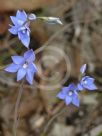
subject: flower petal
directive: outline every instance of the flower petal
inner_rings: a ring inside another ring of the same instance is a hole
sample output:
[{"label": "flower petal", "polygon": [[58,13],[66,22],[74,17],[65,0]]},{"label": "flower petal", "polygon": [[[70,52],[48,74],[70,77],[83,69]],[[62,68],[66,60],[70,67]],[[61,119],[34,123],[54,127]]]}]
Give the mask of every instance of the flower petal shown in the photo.
[{"label": "flower petal", "polygon": [[33,78],[34,74],[28,69],[27,70],[26,79],[28,82],[28,83],[32,85],[33,83]]},{"label": "flower petal", "polygon": [[63,94],[67,95],[68,93],[68,87],[63,87],[61,91],[62,91]]},{"label": "flower petal", "polygon": [[19,19],[25,21],[23,22],[27,21],[27,15],[25,11],[22,11],[18,10],[16,14],[16,17]]},{"label": "flower petal", "polygon": [[80,103],[78,95],[74,94],[72,99],[72,103],[76,106],[79,107],[79,103]]},{"label": "flower petal", "polygon": [[94,81],[95,79],[89,76],[85,76],[85,78],[84,76],[81,82],[83,85],[83,87],[89,90],[96,90],[97,88],[95,84],[94,85]]},{"label": "flower petal", "polygon": [[26,74],[26,69],[22,68],[21,67],[18,71],[17,76],[17,81],[21,80]]},{"label": "flower petal", "polygon": [[9,29],[9,32],[15,35],[17,35],[18,32],[17,27],[13,26]]},{"label": "flower petal", "polygon": [[22,31],[19,31],[18,34],[18,36],[21,41],[24,45],[24,46],[28,48],[30,43],[30,35],[29,37],[28,32],[27,30],[24,34]]},{"label": "flower petal", "polygon": [[58,98],[64,100],[66,96],[62,91],[58,93],[57,96]]},{"label": "flower petal", "polygon": [[11,20],[12,21],[14,25],[18,25],[18,19],[14,16],[10,16]]},{"label": "flower petal", "polygon": [[27,61],[29,64],[29,62],[33,62],[35,59],[35,55],[33,50],[31,50],[33,49],[29,50],[24,53],[24,57]]},{"label": "flower petal", "polygon": [[25,61],[24,57],[20,56],[13,56],[11,57],[14,63],[17,64],[23,64]]},{"label": "flower petal", "polygon": [[84,90],[83,86],[79,83],[77,86],[77,89],[80,91]]},{"label": "flower petal", "polygon": [[73,90],[77,89],[76,88],[75,84],[73,83],[71,83],[68,87],[68,91]]},{"label": "flower petal", "polygon": [[91,83],[95,81],[95,79],[89,76],[86,76],[81,79],[84,81],[88,81],[86,82]]},{"label": "flower petal", "polygon": [[13,63],[11,64],[7,67],[6,66],[5,71],[13,73],[17,72],[20,67],[20,66]]},{"label": "flower petal", "polygon": [[84,85],[85,88],[89,90],[96,90],[97,88],[95,84],[93,83],[91,84]]},{"label": "flower petal", "polygon": [[28,66],[28,69],[33,73],[37,72],[38,71],[36,65],[34,63],[30,63]]},{"label": "flower petal", "polygon": [[72,97],[67,96],[66,95],[65,100],[66,105],[69,105],[72,101]]}]

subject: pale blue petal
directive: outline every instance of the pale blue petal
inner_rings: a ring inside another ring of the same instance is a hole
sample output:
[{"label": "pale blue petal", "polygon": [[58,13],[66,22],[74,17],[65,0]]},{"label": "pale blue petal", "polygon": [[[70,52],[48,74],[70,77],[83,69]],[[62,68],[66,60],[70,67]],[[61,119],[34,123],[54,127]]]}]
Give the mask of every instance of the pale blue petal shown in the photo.
[{"label": "pale blue petal", "polygon": [[72,101],[72,97],[67,96],[66,95],[65,100],[66,105],[69,105]]},{"label": "pale blue petal", "polygon": [[81,79],[84,81],[88,81],[86,82],[91,83],[95,81],[95,79],[89,76],[86,76]]},{"label": "pale blue petal", "polygon": [[79,107],[80,102],[79,99],[78,95],[74,94],[72,99],[72,103],[76,106]]},{"label": "pale blue petal", "polygon": [[67,94],[68,96],[68,90],[69,92],[68,87],[63,87],[61,91],[58,93],[57,97],[61,99],[65,99],[66,97]]},{"label": "pale blue petal", "polygon": [[77,89],[81,91],[84,89],[83,87],[80,83],[77,85]]},{"label": "pale blue petal", "polygon": [[20,56],[13,56],[11,57],[14,63],[17,64],[23,64],[25,61],[24,57]]},{"label": "pale blue petal", "polygon": [[26,38],[22,39],[21,40],[22,44],[24,44],[24,46],[28,48],[30,43],[30,37],[27,36]]},{"label": "pale blue petal", "polygon": [[32,73],[28,68],[27,70],[26,79],[28,82],[28,83],[32,85],[33,84],[33,80],[34,74],[32,74]]},{"label": "pale blue petal", "polygon": [[18,37],[20,41],[22,39],[25,38],[26,33],[27,34],[25,29],[21,31],[18,31]]},{"label": "pale blue petal", "polygon": [[26,15],[25,11],[21,11],[19,9],[16,14],[16,17],[19,19],[24,21],[24,23],[27,19],[27,13]]},{"label": "pale blue petal", "polygon": [[20,18],[18,17],[21,15],[21,11],[19,10],[17,10],[16,17]]},{"label": "pale blue petal", "polygon": [[80,71],[83,75],[84,74],[86,70],[86,66],[88,65],[84,64],[80,69]]},{"label": "pale blue petal", "polygon": [[14,16],[10,16],[11,20],[12,21],[14,25],[18,25],[18,19]]},{"label": "pale blue petal", "polygon": [[28,69],[33,73],[37,72],[38,71],[36,65],[34,63],[30,63],[28,66]]},{"label": "pale blue petal", "polygon": [[37,66],[33,63],[33,66],[35,70],[33,71],[35,72],[39,71],[38,70]]},{"label": "pale blue petal", "polygon": [[96,90],[97,88],[95,84],[93,83],[85,85],[84,86],[85,88],[89,90]]},{"label": "pale blue petal", "polygon": [[6,66],[5,71],[13,73],[17,72],[20,67],[20,66],[13,63],[11,64],[7,67]]},{"label": "pale blue petal", "polygon": [[17,81],[21,80],[26,74],[26,69],[22,68],[20,68],[17,73]]},{"label": "pale blue petal", "polygon": [[35,55],[33,50],[31,50],[33,49],[29,50],[24,53],[24,57],[27,61],[29,64],[29,62],[33,62],[35,59]]},{"label": "pale blue petal", "polygon": [[95,84],[94,85],[94,81],[95,79],[91,77],[87,76],[85,76],[85,78],[84,76],[81,82],[81,83],[83,86],[85,88],[89,90],[96,90],[97,88]]},{"label": "pale blue petal", "polygon": [[58,93],[57,96],[58,98],[64,100],[66,96],[66,93],[65,95],[62,91]]},{"label": "pale blue petal", "polygon": [[14,26],[12,26],[9,30],[9,32],[15,35],[17,35],[18,31],[16,27]]},{"label": "pale blue petal", "polygon": [[69,90],[68,91],[68,87],[63,87],[62,90],[61,90],[63,94],[67,95]]},{"label": "pale blue petal", "polygon": [[24,46],[28,48],[30,43],[30,38],[28,34],[27,35],[28,32],[23,33],[21,30],[19,33],[18,31],[18,36],[21,41],[24,45]]},{"label": "pale blue petal", "polygon": [[77,87],[73,84],[75,83],[71,83],[68,87],[68,91],[73,90],[77,89],[75,88]]}]

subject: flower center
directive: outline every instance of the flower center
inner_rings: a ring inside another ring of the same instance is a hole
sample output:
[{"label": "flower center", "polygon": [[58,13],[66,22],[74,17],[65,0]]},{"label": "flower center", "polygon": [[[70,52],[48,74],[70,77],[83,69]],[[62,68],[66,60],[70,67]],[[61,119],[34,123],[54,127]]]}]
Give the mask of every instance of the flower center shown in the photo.
[{"label": "flower center", "polygon": [[87,84],[87,81],[85,79],[84,84]]},{"label": "flower center", "polygon": [[68,95],[71,96],[73,95],[73,91],[69,91]]},{"label": "flower center", "polygon": [[28,66],[28,64],[26,62],[23,66],[23,68],[27,68]]},{"label": "flower center", "polygon": [[26,30],[22,30],[22,33],[25,34],[26,32]]},{"label": "flower center", "polygon": [[22,20],[18,20],[18,23],[22,25],[23,23],[23,21]]}]

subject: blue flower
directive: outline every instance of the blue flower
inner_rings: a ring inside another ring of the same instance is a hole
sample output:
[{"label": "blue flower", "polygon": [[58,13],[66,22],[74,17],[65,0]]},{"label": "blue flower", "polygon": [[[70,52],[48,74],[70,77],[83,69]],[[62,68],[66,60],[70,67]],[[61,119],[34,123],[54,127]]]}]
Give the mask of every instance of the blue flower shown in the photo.
[{"label": "blue flower", "polygon": [[80,90],[81,91],[85,89],[92,90],[96,90],[97,88],[95,84],[94,83],[95,79],[89,76],[84,76],[81,80],[79,84],[77,86],[79,91]]},{"label": "blue flower", "polygon": [[24,45],[24,46],[28,48],[29,47],[30,39],[30,30],[29,26],[30,24],[30,20],[32,20],[36,19],[36,15],[35,17],[34,14],[32,14],[28,16],[25,12],[26,11],[20,11],[18,10],[16,14],[16,16],[10,16],[11,19],[14,25],[12,26],[11,24],[11,29],[10,27],[9,32],[15,35],[18,35],[19,40],[21,40],[21,41]]},{"label": "blue flower", "polygon": [[34,73],[37,72],[37,68],[35,64],[33,63],[35,59],[35,55],[32,49],[27,51],[24,53],[24,56],[13,56],[11,57],[13,62],[14,63],[10,64],[6,69],[5,67],[5,71],[13,73],[17,72],[17,81],[18,81],[25,77],[26,75],[26,80],[30,83],[28,84],[33,84],[33,81]]},{"label": "blue flower", "polygon": [[71,103],[78,107],[79,107],[79,99],[77,91],[77,87],[72,83],[67,87],[63,87],[61,91],[61,92],[58,93],[57,97],[65,101],[66,105],[69,105]]},{"label": "blue flower", "polygon": [[77,87],[79,91],[81,91],[85,89],[92,90],[96,90],[97,88],[95,84],[94,83],[95,79],[89,76],[84,76],[87,74],[85,73],[87,65],[85,63],[80,69],[81,74],[82,72],[82,77],[80,82],[78,83]]}]

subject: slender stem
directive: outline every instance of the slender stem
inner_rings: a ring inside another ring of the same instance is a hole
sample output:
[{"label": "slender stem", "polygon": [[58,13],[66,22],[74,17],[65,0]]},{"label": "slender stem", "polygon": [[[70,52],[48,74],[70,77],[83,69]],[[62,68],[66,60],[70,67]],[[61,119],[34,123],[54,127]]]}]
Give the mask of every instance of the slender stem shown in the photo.
[{"label": "slender stem", "polygon": [[17,99],[15,106],[14,117],[14,121],[13,134],[15,136],[17,136],[17,132],[18,122],[18,109],[20,105],[21,98],[23,91],[23,87],[24,79],[20,85]]},{"label": "slender stem", "polygon": [[52,117],[48,122],[44,129],[43,134],[40,136],[45,136],[49,127],[56,118],[66,111],[67,110],[65,109],[69,107],[65,107],[65,108],[64,108],[59,112]]}]

